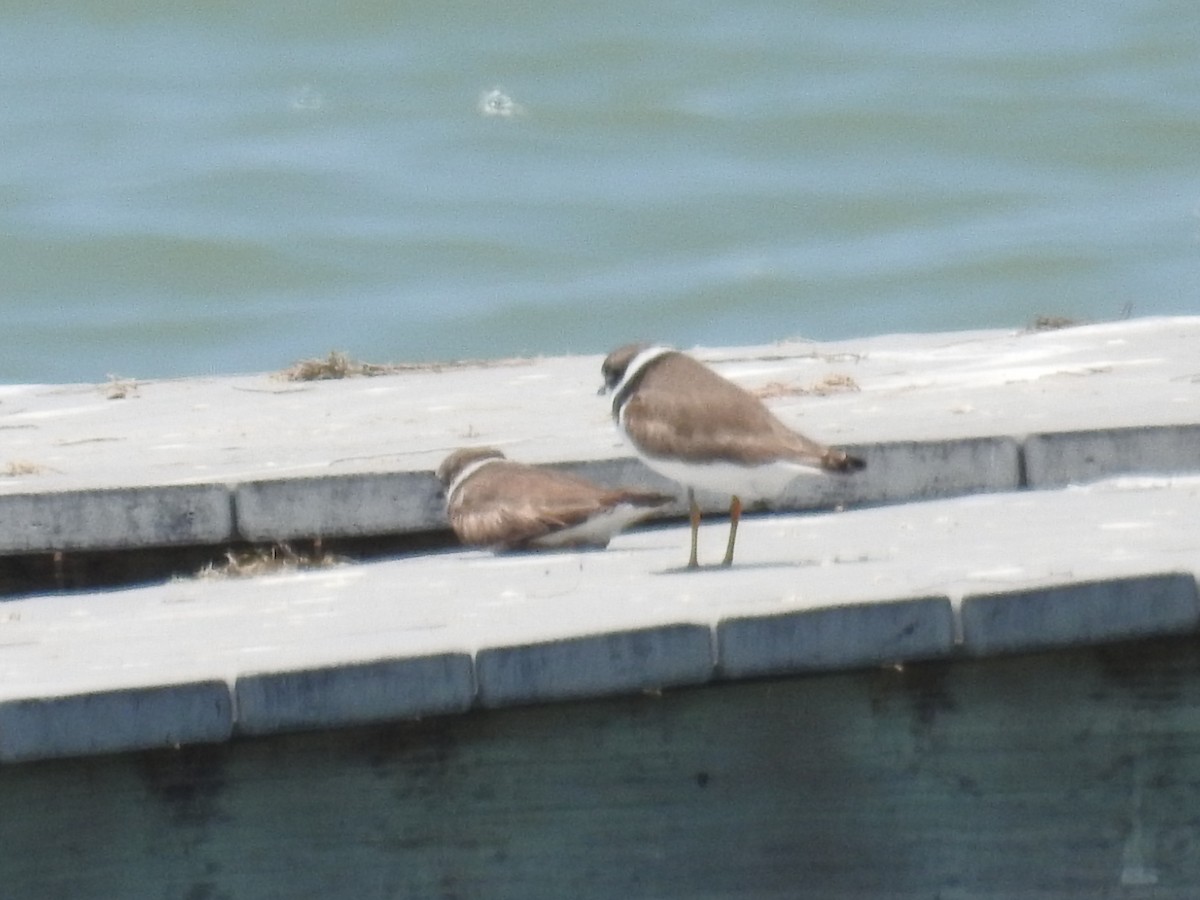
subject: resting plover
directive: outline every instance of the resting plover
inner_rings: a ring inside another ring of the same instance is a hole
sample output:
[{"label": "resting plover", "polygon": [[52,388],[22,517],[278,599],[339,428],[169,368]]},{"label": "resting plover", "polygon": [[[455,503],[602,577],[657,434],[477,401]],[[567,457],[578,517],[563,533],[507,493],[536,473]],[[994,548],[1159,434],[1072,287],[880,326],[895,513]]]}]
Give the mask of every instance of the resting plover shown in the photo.
[{"label": "resting plover", "polygon": [[487,446],[455,450],[438,466],[437,475],[445,489],[447,514],[453,529],[464,544],[507,550],[554,547],[606,546],[617,532],[675,499],[671,495],[641,490],[603,487],[577,476],[547,468],[508,461],[501,451]]},{"label": "resting plover", "polygon": [[793,479],[801,475],[823,473],[845,474],[864,468],[864,461],[841,450],[824,446],[788,428],[756,397],[685,354],[663,345],[632,344],[613,350],[602,363],[604,385],[599,393],[612,392],[612,414],[619,428],[649,468],[687,487],[691,525],[691,544],[688,568],[697,568],[697,541],[700,512],[694,492],[697,488],[731,495],[729,538],[723,565],[731,565],[742,502],[776,499]]}]

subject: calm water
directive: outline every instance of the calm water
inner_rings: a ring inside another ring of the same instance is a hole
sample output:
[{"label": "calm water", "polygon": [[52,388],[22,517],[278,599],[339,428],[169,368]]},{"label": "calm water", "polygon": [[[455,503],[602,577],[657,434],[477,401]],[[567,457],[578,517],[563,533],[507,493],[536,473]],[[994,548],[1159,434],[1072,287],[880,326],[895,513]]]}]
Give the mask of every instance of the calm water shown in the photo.
[{"label": "calm water", "polygon": [[596,4],[313,0],[275,14],[280,4],[212,3],[190,13],[145,0],[61,3],[6,2],[0,9],[0,382],[61,381],[274,369],[336,348],[372,362],[604,350],[632,338],[656,337],[682,346],[1017,325],[1043,313],[1090,319],[1200,311],[1200,2],[1135,0],[955,3],[717,2]]}]

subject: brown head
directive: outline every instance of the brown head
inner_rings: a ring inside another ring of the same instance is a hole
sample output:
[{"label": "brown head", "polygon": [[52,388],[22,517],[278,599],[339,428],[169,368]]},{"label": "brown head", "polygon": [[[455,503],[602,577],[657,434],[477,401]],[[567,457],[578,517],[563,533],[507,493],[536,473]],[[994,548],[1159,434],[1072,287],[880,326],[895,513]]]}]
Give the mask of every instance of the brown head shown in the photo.
[{"label": "brown head", "polygon": [[654,345],[647,342],[637,342],[628,344],[614,350],[603,361],[601,369],[604,382],[598,393],[602,394],[615,389],[625,375],[629,365],[638,354]]}]

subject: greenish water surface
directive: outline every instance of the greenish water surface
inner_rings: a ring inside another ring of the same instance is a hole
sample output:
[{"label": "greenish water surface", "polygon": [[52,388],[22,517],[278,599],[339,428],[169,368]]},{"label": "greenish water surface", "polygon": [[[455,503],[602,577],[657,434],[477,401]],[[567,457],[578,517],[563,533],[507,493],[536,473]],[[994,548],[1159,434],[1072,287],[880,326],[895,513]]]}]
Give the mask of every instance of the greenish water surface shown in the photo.
[{"label": "greenish water surface", "polygon": [[1189,2],[802,3],[742,2],[539,4],[384,2],[165,5],[84,0],[53,5],[7,3],[0,7],[0,336],[0,382],[87,381],[274,369],[336,348],[372,362],[534,354],[599,353],[630,339],[653,338],[688,346],[1028,324],[1039,313],[1090,320],[1197,311],[1200,250],[1200,4]]}]

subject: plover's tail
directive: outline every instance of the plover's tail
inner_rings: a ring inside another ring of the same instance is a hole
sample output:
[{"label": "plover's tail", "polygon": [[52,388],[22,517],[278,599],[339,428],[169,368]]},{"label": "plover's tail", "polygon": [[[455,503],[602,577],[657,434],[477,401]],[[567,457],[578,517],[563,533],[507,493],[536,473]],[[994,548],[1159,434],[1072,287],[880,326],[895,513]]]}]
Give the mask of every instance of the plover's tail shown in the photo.
[{"label": "plover's tail", "polygon": [[822,456],[822,467],[828,471],[843,474],[847,474],[864,469],[866,465],[864,460],[849,454],[842,450],[834,448],[828,448]]}]

